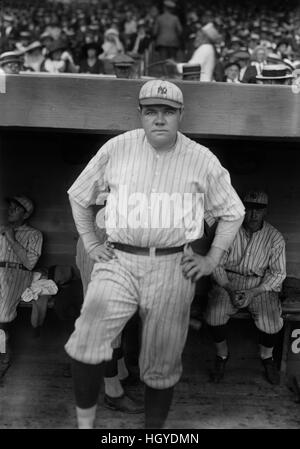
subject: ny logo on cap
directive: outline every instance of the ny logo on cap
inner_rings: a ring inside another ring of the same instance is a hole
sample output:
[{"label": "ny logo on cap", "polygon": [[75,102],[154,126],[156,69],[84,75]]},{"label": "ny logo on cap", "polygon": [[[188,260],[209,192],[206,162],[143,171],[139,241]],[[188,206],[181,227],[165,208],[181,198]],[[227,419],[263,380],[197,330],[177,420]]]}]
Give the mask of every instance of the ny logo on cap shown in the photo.
[{"label": "ny logo on cap", "polygon": [[256,198],[257,200],[257,194],[255,193],[251,193],[250,195],[251,199],[255,200]]},{"label": "ny logo on cap", "polygon": [[158,89],[157,93],[159,94],[166,95],[167,93],[167,87],[165,87],[159,86]]}]

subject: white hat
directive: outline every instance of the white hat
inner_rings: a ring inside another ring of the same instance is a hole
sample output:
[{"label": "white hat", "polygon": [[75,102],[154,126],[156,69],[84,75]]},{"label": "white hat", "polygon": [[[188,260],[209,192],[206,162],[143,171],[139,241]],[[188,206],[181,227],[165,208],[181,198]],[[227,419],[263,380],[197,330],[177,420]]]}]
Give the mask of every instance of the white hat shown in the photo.
[{"label": "white hat", "polygon": [[221,34],[219,33],[211,21],[204,26],[201,29],[202,32],[213,42],[217,42],[221,40],[222,38]]},{"label": "white hat", "polygon": [[161,104],[173,107],[178,109],[183,107],[183,95],[181,89],[173,83],[165,80],[150,80],[143,85],[140,91],[139,96],[139,103],[142,105],[157,105]]}]

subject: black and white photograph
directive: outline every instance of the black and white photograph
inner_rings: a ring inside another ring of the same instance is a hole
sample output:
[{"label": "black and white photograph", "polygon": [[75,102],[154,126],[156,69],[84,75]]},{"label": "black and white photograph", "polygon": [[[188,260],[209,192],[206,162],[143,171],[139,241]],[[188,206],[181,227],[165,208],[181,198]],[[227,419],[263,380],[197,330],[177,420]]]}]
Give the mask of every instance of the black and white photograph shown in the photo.
[{"label": "black and white photograph", "polygon": [[300,0],[0,0],[0,434],[6,430],[94,430],[79,440],[90,447],[115,444],[123,446],[201,444],[204,430],[259,430],[300,429]]}]

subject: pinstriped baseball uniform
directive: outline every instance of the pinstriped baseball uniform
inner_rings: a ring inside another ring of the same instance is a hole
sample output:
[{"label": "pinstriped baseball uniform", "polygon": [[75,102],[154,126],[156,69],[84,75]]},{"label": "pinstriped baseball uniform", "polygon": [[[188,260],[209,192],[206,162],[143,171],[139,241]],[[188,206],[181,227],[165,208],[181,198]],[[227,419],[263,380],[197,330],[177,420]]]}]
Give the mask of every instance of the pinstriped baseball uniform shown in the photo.
[{"label": "pinstriped baseball uniform", "polygon": [[[17,314],[16,310],[22,294],[26,288],[30,286],[32,278],[32,272],[23,270],[18,268],[14,268],[0,267],[0,322],[4,323],[13,321]],[[16,229],[15,234],[15,238],[26,250],[28,258],[30,262],[30,270],[32,270],[36,264],[41,254],[42,244],[42,236],[41,232],[25,224],[23,224]],[[0,261],[20,263],[21,262],[13,250],[10,244],[4,236],[0,235]]]},{"label": "pinstriped baseball uniform", "polygon": [[[89,283],[91,279],[91,274],[93,270],[94,264],[95,263],[89,256],[86,251],[84,247],[83,242],[80,236],[77,242],[76,253],[76,264],[79,270],[83,286],[83,293],[85,297],[87,289]],[[98,238],[100,244],[104,243],[107,237],[105,227],[105,223],[104,219],[105,209],[103,208],[100,212],[103,219],[103,228],[98,227],[95,222],[95,231]]]},{"label": "pinstriped baseball uniform", "polygon": [[262,331],[269,334],[277,333],[283,327],[283,321],[281,317],[281,306],[278,294],[281,289],[282,283],[286,276],[285,242],[282,235],[270,224],[264,221],[262,229],[249,236],[244,227],[241,227],[229,251],[224,255],[220,265],[212,274],[216,284],[210,293],[206,314],[206,320],[211,325],[224,325],[230,317],[238,311],[232,304],[228,294],[222,286],[229,281],[234,289],[239,290],[248,289],[263,285],[266,292],[254,297],[248,308],[254,318],[256,326]]},{"label": "pinstriped baseball uniform", "polygon": [[[80,272],[81,279],[83,287],[83,293],[85,297],[87,291],[88,285],[91,280],[91,276],[94,266],[95,262],[90,258],[86,251],[81,237],[80,236],[77,243],[76,254],[76,264]],[[105,228],[98,228],[95,223],[95,231],[101,245],[107,238]],[[121,335],[119,335],[112,344],[112,348],[117,348],[121,346]],[[105,210],[103,207],[100,212],[102,217],[104,226],[105,226],[104,218]]]},{"label": "pinstriped baseball uniform", "polygon": [[[110,191],[107,201],[106,229],[109,240],[142,247],[168,247],[179,246],[203,236],[203,215],[216,218],[224,216],[233,221],[243,216],[244,208],[230,182],[229,174],[210,151],[178,132],[176,144],[172,151],[157,153],[148,142],[142,128],[118,136],[108,141],[90,162],[69,190],[70,197],[82,206],[87,207],[97,202],[97,198],[109,187]],[[76,322],[75,330],[64,348],[73,359],[92,364],[111,359],[112,353],[111,342],[120,333],[131,316],[139,309],[143,326],[143,333],[140,360],[141,379],[150,387],[164,389],[174,385],[181,375],[181,354],[187,337],[190,304],[193,298],[195,286],[190,279],[185,279],[180,264],[182,253],[157,256],[137,255],[115,250],[117,258],[107,262],[96,263],[84,302],[81,315]],[[162,202],[151,203],[151,193],[166,193],[170,195],[175,192],[180,194],[191,193],[202,193],[198,199],[196,222],[200,225],[196,235],[190,232],[193,226],[192,220],[175,220],[176,207],[170,212],[171,218],[168,226],[151,226],[151,216],[156,206],[159,217],[164,217],[165,210]],[[141,207],[137,215],[140,225],[136,228],[128,216],[136,212],[136,203],[131,195],[139,193],[145,196],[148,202]],[[118,217],[118,227],[111,226],[116,213]],[[121,210],[127,202],[132,208],[127,211]],[[120,208],[113,208],[116,203],[120,204]],[[122,186],[126,186],[126,190],[121,191]],[[124,223],[124,217],[129,220]]]}]

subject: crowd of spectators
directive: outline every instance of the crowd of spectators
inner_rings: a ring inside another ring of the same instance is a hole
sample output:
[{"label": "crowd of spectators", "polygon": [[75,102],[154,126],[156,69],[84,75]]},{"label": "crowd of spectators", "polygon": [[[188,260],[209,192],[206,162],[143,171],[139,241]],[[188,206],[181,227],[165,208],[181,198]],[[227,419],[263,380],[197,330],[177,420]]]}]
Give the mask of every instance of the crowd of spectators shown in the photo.
[{"label": "crowd of spectators", "polygon": [[[3,0],[0,15],[0,69],[8,73],[15,73],[19,71],[67,73],[114,74],[113,60],[117,56],[126,55],[142,63],[142,74],[148,74],[147,69],[157,61],[165,61],[170,65],[175,65],[177,69],[173,77],[182,77],[180,63],[199,64],[203,70],[208,51],[213,51],[213,70],[210,76],[199,80],[255,83],[264,77],[265,66],[272,65],[275,71],[279,70],[283,75],[285,81],[289,80],[293,71],[300,67],[300,9],[296,0],[283,1],[249,0],[240,1],[218,0],[213,1],[205,0],[159,0],[155,1],[123,0],[94,0],[82,2],[77,1]],[[201,55],[197,60],[196,52]]]}]

